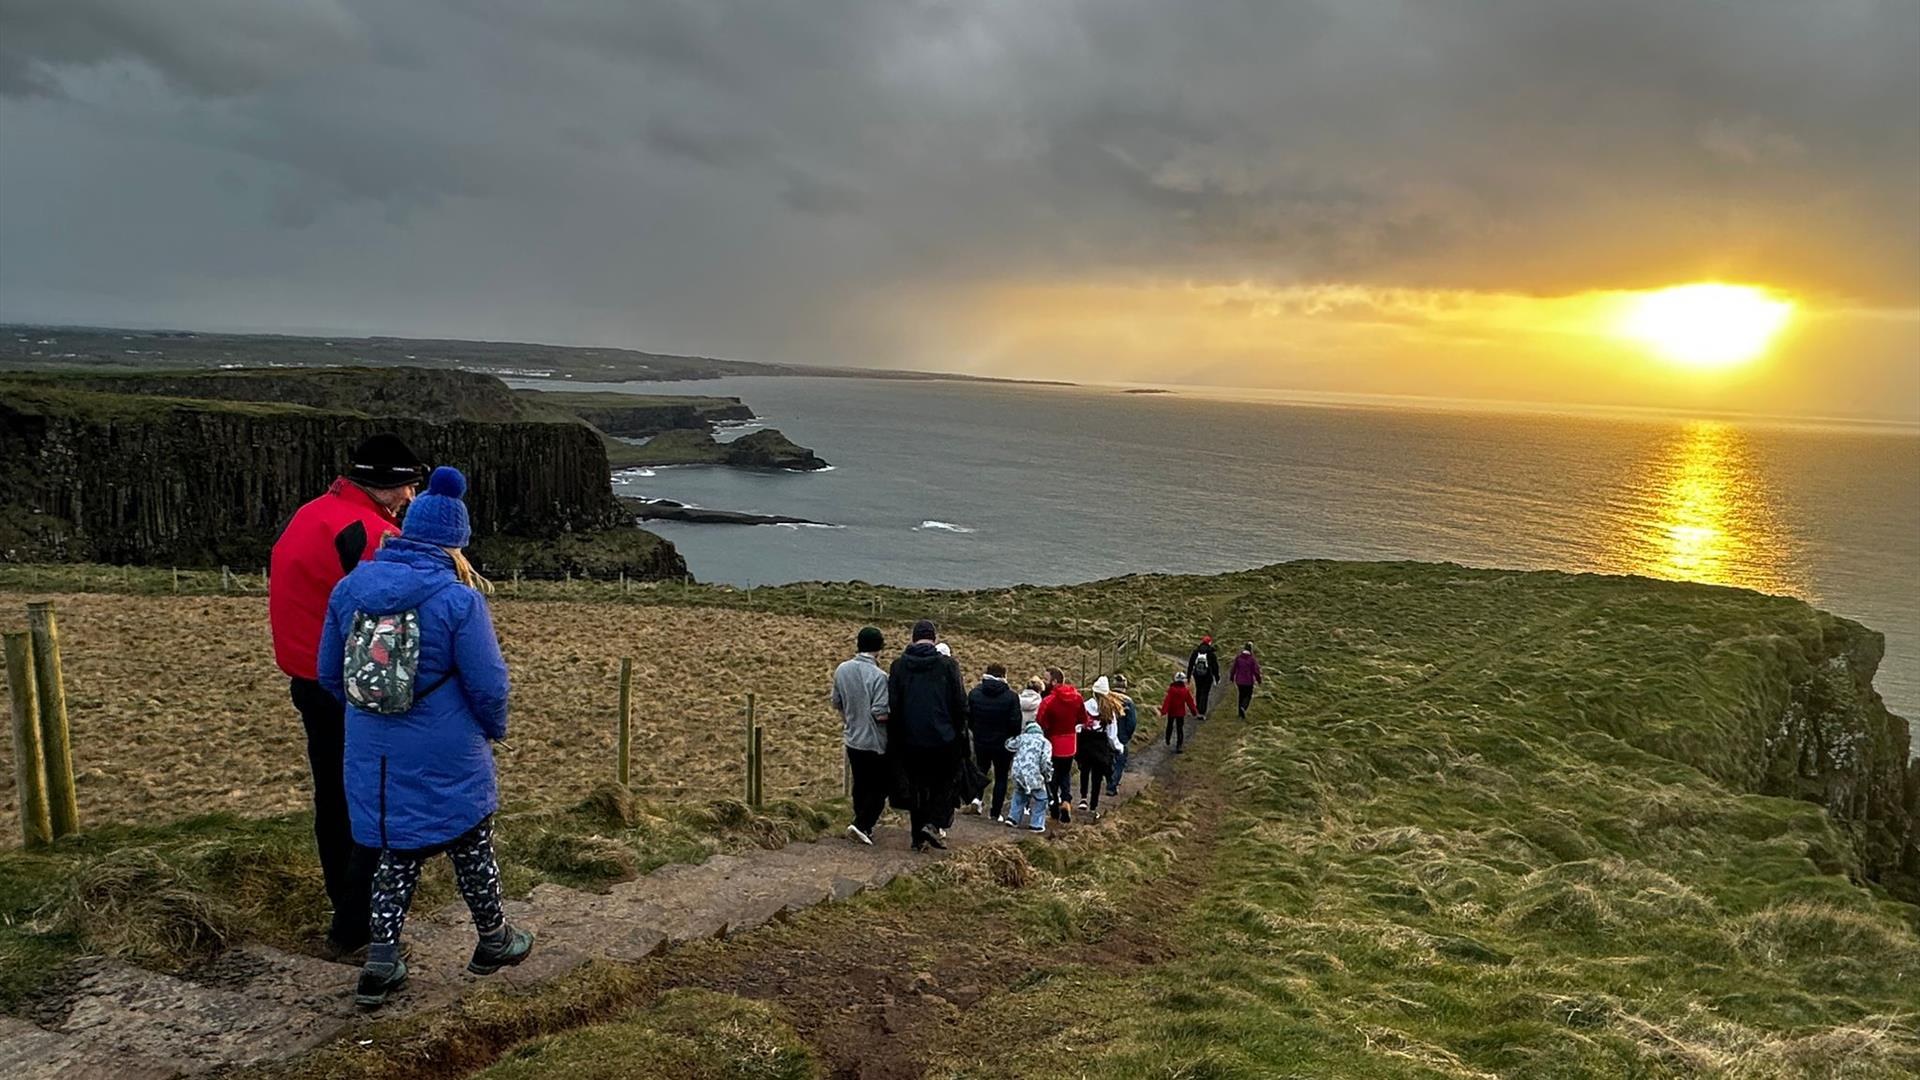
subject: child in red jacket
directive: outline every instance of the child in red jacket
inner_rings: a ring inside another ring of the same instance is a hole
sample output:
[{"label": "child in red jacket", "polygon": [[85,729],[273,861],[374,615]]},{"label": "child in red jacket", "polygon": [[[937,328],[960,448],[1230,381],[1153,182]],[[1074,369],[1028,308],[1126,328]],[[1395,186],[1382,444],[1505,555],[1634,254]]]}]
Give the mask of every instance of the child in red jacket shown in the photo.
[{"label": "child in red jacket", "polygon": [[1186,716],[1198,713],[1198,705],[1187,683],[1187,674],[1183,671],[1176,673],[1160,707],[1160,711],[1167,721],[1164,739],[1166,745],[1174,746],[1176,754],[1184,751],[1184,723]]}]

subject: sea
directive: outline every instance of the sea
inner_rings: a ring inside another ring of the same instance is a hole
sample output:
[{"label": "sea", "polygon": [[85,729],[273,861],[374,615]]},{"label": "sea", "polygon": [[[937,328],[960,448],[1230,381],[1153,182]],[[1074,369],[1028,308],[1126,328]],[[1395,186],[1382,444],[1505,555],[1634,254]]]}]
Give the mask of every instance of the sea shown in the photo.
[{"label": "sea", "polygon": [[[1300,558],[1436,560],[1476,566],[1630,573],[1732,585],[1800,597],[1885,633],[1888,649],[1876,685],[1896,713],[1920,719],[1920,431],[1909,427],[1595,410],[1542,411],[1429,402],[1334,400],[1216,391],[1133,392],[1089,387],[823,377],[748,377],[677,383],[563,384],[571,390],[739,396],[769,425],[833,463],[824,473],[763,473],[699,466],[630,470],[614,478],[619,492],[716,508],[803,517],[833,527],[649,524],[679,547],[696,578],[744,586],[807,580],[855,580],[915,587],[986,587],[1020,583],[1075,583],[1134,572],[1216,573]],[[515,385],[554,388],[558,380],[529,379]]]}]

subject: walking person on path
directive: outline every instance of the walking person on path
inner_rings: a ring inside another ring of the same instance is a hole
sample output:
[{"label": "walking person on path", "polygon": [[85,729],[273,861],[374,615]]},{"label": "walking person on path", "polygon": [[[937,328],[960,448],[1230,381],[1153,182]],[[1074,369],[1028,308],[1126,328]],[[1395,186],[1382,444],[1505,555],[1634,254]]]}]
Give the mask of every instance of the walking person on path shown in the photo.
[{"label": "walking person on path", "polygon": [[845,750],[852,789],[853,821],[847,828],[848,837],[869,847],[892,785],[886,757],[889,710],[889,675],[878,666],[878,653],[886,645],[881,630],[871,626],[860,629],[856,639],[856,655],[838,666],[833,675],[831,701],[843,718]]},{"label": "walking person on path", "polygon": [[1119,748],[1117,726],[1121,709],[1111,690],[1108,678],[1103,675],[1096,680],[1083,704],[1085,715],[1078,733],[1076,759],[1080,769],[1080,809],[1087,811],[1093,820],[1098,820],[1100,796],[1112,772],[1114,756]]},{"label": "walking person on path", "polygon": [[323,495],[303,505],[292,517],[272,548],[269,583],[269,617],[277,665],[289,677],[291,701],[302,718],[313,784],[314,834],[333,917],[325,938],[329,952],[342,959],[366,946],[369,938],[369,890],[378,853],[355,845],[343,777],[346,719],[342,703],[319,684],[316,659],[331,593],[345,574],[373,556],[386,538],[401,533],[400,519],[425,476],[425,467],[399,437],[382,433],[366,439],[353,450],[346,474],[337,478]]},{"label": "walking person on path", "polygon": [[[1011,778],[1012,790],[1010,814],[1003,822],[1011,828],[1023,825],[1036,834],[1046,832],[1045,820],[1053,770],[1052,746],[1037,721],[1029,715],[1023,720],[1021,734],[1005,742],[1005,748],[1012,756]],[[1029,688],[1022,696],[1033,695],[1037,707],[1039,694]]]},{"label": "walking person on path", "polygon": [[[1006,682],[1006,666],[996,663],[988,666],[980,683],[968,693],[968,711],[976,764],[983,775],[992,773],[990,813],[993,820],[1002,822],[1013,752],[1006,745],[1021,733],[1023,717],[1020,698]],[[970,801],[970,811],[975,814],[982,813],[984,791],[978,791]]]},{"label": "walking person on path", "polygon": [[1263,680],[1261,667],[1255,655],[1252,643],[1248,641],[1233,661],[1230,676],[1238,690],[1238,708],[1239,718],[1244,720],[1251,702],[1255,686]]},{"label": "walking person on path", "polygon": [[1117,726],[1118,748],[1115,754],[1113,769],[1107,783],[1107,795],[1117,797],[1119,784],[1127,766],[1129,753],[1128,748],[1137,730],[1138,714],[1136,704],[1127,693],[1129,686],[1126,676],[1117,674],[1113,678],[1113,691],[1122,708]]},{"label": "walking person on path", "polygon": [[914,851],[946,847],[938,829],[955,802],[954,786],[961,758],[966,752],[967,692],[957,663],[936,650],[937,627],[924,618],[914,625],[911,646],[894,660],[889,677],[888,751],[903,775]]},{"label": "walking person on path", "polygon": [[1198,712],[1197,702],[1187,684],[1187,672],[1176,672],[1160,707],[1160,712],[1167,722],[1163,738],[1166,745],[1173,747],[1176,753],[1183,753],[1185,720],[1187,716]]},{"label": "walking person on path", "polygon": [[1203,717],[1209,713],[1211,691],[1223,672],[1211,635],[1203,637],[1191,654],[1186,669],[1197,704],[1194,716]]},{"label": "walking person on path", "polygon": [[380,1006],[408,977],[398,943],[425,861],[447,853],[479,938],[466,970],[483,976],[526,959],[534,936],[507,924],[489,824],[499,801],[492,748],[507,732],[508,673],[483,593],[491,588],[461,553],[471,537],[461,472],[441,466],[409,510],[403,532],[345,578],[332,594],[317,655],[319,683],[346,706],[345,780],[355,841],[379,852],[371,889],[371,941],[355,995],[357,1005]]},{"label": "walking person on path", "polygon": [[1072,788],[1072,772],[1078,741],[1077,734],[1082,722],[1084,703],[1078,690],[1066,681],[1064,673],[1059,668],[1049,668],[1047,672],[1048,686],[1037,716],[1038,722],[1050,741],[1052,752],[1052,774],[1053,812],[1055,819],[1062,822],[1071,822]]}]

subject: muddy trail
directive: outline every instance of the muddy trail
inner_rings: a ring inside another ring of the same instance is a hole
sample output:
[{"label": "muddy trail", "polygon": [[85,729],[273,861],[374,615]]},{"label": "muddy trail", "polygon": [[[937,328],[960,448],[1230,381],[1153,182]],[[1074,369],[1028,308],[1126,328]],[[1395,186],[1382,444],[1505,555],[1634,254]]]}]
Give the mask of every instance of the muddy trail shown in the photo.
[{"label": "muddy trail", "polygon": [[[1092,859],[1155,828],[1164,807],[1179,807],[1182,835],[1169,868],[1126,898],[1125,908],[1153,916],[1124,920],[1088,940],[1037,953],[995,905],[970,903],[943,888],[894,909],[843,912],[718,948],[696,948],[671,956],[647,988],[653,994],[687,986],[771,1003],[818,1057],[831,1077],[847,1080],[905,1080],[920,1077],[941,1054],[973,1053],[987,1047],[1019,1047],[1032,1042],[997,1014],[989,1034],[979,1008],[1011,988],[1031,986],[1065,968],[1089,968],[1113,974],[1162,963],[1179,955],[1183,945],[1174,929],[1211,874],[1217,836],[1226,803],[1217,786],[1204,782],[1201,754],[1183,756],[1178,770],[1166,756],[1151,794],[1120,809],[1092,830],[1079,830],[1054,842],[1076,849],[1070,857]],[[964,875],[1012,890],[1016,899],[1039,873],[1016,847],[1006,846],[964,854]],[[1231,721],[1214,721],[1206,743],[1211,757]],[[969,879],[962,875],[954,887],[965,893]]]}]

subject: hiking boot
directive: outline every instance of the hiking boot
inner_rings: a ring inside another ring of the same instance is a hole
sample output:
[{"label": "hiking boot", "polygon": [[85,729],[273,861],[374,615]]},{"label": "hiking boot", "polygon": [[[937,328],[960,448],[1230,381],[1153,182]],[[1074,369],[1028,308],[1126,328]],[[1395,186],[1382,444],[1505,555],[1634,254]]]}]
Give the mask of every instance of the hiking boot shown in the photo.
[{"label": "hiking boot", "polygon": [[364,963],[368,940],[363,938],[356,943],[349,943],[330,933],[323,939],[321,951],[324,958],[334,963]]},{"label": "hiking boot", "polygon": [[518,965],[529,955],[534,943],[534,936],[531,932],[506,925],[502,938],[493,941],[484,936],[477,945],[467,967],[470,973],[483,976],[493,974],[503,967]]},{"label": "hiking boot", "polygon": [[873,846],[872,836],[855,825],[849,825],[846,832],[849,837],[856,842],[868,846]]},{"label": "hiking boot", "polygon": [[1070,805],[1064,801],[1060,804],[1059,811],[1060,815],[1059,820],[1064,823],[1071,823],[1072,818]]},{"label": "hiking boot", "polygon": [[913,851],[923,851],[929,848],[944,850],[948,847],[937,834],[938,830],[930,831],[923,831],[916,835],[913,846]]},{"label": "hiking boot", "polygon": [[408,976],[408,969],[403,959],[388,963],[369,962],[363,966],[356,988],[354,999],[356,1005],[365,1009],[377,1008],[387,1001],[391,993],[402,987]]}]

